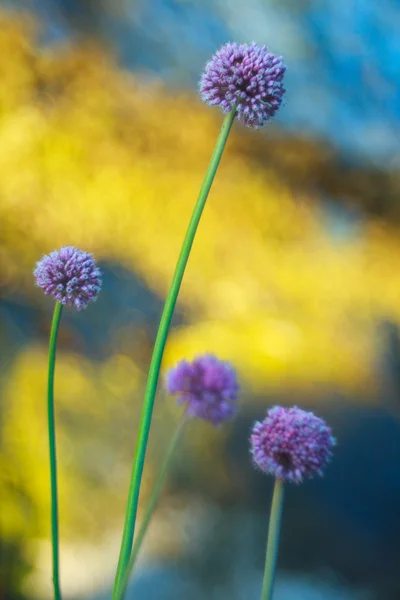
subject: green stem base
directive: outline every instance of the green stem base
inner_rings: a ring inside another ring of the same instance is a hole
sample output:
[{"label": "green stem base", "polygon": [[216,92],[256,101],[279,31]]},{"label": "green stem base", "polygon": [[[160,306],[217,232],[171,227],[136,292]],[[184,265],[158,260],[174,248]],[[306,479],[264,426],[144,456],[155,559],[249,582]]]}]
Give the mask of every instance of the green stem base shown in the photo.
[{"label": "green stem base", "polygon": [[157,505],[165,478],[173,456],[179,442],[182,436],[186,420],[184,416],[179,423],[170,441],[159,471],[144,514],[138,531],[135,537],[128,566],[124,573],[121,583],[120,591],[121,597],[125,593],[130,577],[133,572],[141,546],[146,534],[153,514]]}]

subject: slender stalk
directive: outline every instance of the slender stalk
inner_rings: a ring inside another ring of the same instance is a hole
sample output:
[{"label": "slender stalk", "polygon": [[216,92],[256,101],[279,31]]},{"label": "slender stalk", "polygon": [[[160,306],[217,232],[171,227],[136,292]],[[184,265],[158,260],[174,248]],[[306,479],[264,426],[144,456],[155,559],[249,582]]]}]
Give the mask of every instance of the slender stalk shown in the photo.
[{"label": "slender stalk", "polygon": [[275,578],[276,567],[278,552],[280,533],[281,520],[282,514],[284,495],[284,484],[282,479],[275,478],[275,481],[271,508],[267,544],[266,557],[261,600],[272,600]]},{"label": "slender stalk", "polygon": [[223,152],[235,115],[235,110],[232,110],[225,118],[212,155],[182,246],[161,318],[150,365],[134,458],[133,462],[124,528],[112,599],[117,600],[123,597],[119,590],[123,574],[128,565],[132,547],[140,488],[155,396],[163,354],[172,317],[188,259],[200,219]]},{"label": "slender stalk", "polygon": [[58,520],[58,504],[57,481],[56,439],[54,409],[54,378],[56,355],[56,351],[58,332],[63,306],[58,302],[56,302],[54,310],[49,343],[48,384],[48,427],[50,467],[51,501],[51,519],[52,541],[52,559],[53,563],[52,567],[54,595],[55,600],[61,600],[61,596],[59,576],[59,543]]},{"label": "slender stalk", "polygon": [[153,514],[158,502],[165,478],[175,450],[181,438],[186,421],[184,416],[180,421],[171,439],[152,491],[139,529],[135,537],[128,566],[124,573],[121,581],[120,592],[122,597],[126,590],[130,576],[134,569],[137,557],[144,539]]}]

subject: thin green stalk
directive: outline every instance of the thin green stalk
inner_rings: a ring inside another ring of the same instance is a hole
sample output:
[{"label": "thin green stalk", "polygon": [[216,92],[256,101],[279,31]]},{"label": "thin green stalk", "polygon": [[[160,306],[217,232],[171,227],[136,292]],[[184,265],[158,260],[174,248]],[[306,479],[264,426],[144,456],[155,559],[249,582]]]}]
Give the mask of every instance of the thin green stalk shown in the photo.
[{"label": "thin green stalk", "polygon": [[150,365],[134,458],[133,462],[124,528],[112,599],[118,600],[122,597],[120,589],[123,574],[128,565],[132,547],[141,481],[150,427],[155,396],[163,354],[172,317],[188,259],[200,219],[223,152],[235,115],[235,110],[232,110],[225,118],[212,155],[180,252],[170,288],[166,300],[160,322]]},{"label": "thin green stalk", "polygon": [[131,554],[128,566],[122,578],[120,590],[120,595],[124,595],[130,576],[134,569],[137,557],[144,539],[154,511],[157,505],[167,471],[176,448],[181,438],[186,421],[184,416],[180,421],[170,441],[163,461],[159,470],[158,475],[142,520],[140,524],[140,528],[135,536]]},{"label": "thin green stalk", "polygon": [[282,514],[284,495],[284,484],[282,479],[276,478],[275,481],[271,508],[267,544],[266,557],[261,600],[272,600],[275,579],[276,567],[278,552],[280,533],[281,520]]},{"label": "thin green stalk", "polygon": [[50,335],[49,346],[48,379],[48,425],[50,468],[51,500],[51,519],[52,541],[52,559],[53,563],[52,568],[53,578],[54,596],[55,600],[61,600],[61,596],[59,576],[59,543],[58,520],[57,468],[55,420],[54,415],[54,377],[58,331],[63,307],[59,302],[56,302],[53,317]]}]

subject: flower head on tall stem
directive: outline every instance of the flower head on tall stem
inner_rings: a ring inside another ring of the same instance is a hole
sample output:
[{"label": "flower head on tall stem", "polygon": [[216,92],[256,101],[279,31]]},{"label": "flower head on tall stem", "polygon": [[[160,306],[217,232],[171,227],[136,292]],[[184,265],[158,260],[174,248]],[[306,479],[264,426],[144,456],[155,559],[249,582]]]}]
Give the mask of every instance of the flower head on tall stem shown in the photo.
[{"label": "flower head on tall stem", "polygon": [[167,376],[167,389],[169,393],[178,395],[178,404],[186,404],[186,414],[190,417],[196,417],[209,421],[214,425],[218,425],[233,417],[237,410],[237,402],[239,387],[234,369],[230,363],[221,361],[210,353],[196,358],[191,362],[183,360],[176,367],[171,369]]},{"label": "flower head on tall stem", "polygon": [[102,284],[101,273],[94,260],[92,255],[72,246],[66,246],[43,257],[37,264],[34,274],[37,285],[43,289],[46,295],[51,295],[62,305],[74,306],[79,311],[85,309],[89,303],[96,300]]},{"label": "flower head on tall stem", "polygon": [[332,456],[332,450],[336,443],[330,428],[324,420],[314,415],[297,407],[287,408],[276,406],[268,411],[265,420],[254,424],[250,440],[252,457],[255,465],[263,471],[285,481],[297,484],[316,475],[322,476],[324,470]]},{"label": "flower head on tall stem", "polygon": [[281,105],[285,91],[283,84],[283,79],[286,69],[282,58],[270,53],[265,45],[228,43],[217,52],[207,64],[199,85],[200,89],[201,99],[209,105],[219,105],[226,114],[236,107],[236,116],[248,127],[258,128],[262,126],[273,117]]}]

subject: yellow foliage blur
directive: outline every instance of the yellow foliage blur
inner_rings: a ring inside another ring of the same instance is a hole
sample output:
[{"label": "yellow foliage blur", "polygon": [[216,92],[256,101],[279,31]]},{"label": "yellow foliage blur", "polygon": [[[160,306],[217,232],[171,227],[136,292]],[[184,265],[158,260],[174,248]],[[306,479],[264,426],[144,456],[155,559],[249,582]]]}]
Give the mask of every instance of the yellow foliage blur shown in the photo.
[{"label": "yellow foliage blur", "polygon": [[[2,225],[0,252],[4,298],[22,294],[37,306],[40,292],[33,287],[32,268],[43,253],[69,243],[95,253],[97,259],[116,262],[142,277],[153,291],[164,297],[169,285],[179,249],[221,122],[219,111],[205,108],[195,94],[169,90],[159,82],[125,72],[98,46],[87,44],[39,48],[36,38],[38,24],[2,13],[0,17],[0,218]],[[189,324],[173,329],[167,348],[165,364],[209,350],[234,361],[249,389],[261,394],[271,387],[311,390],[316,386],[335,386],[350,391],[370,389],[376,322],[382,317],[400,318],[400,239],[397,230],[370,218],[359,237],[340,243],[327,235],[313,195],[295,201],[291,188],[265,163],[253,161],[242,148],[251,145],[252,135],[236,123],[204,213],[179,298]],[[144,378],[133,359],[117,352],[101,364],[77,354],[60,352],[56,374],[56,402],[62,424],[58,434],[59,455],[61,532],[96,533],[112,497],[115,518],[121,515],[125,498],[116,501],[112,488],[124,489],[128,475],[118,450],[118,424],[136,424]],[[24,348],[3,377],[0,476],[4,536],[31,538],[47,536],[49,508],[46,421],[44,409],[47,350],[33,343]],[[122,473],[114,465],[123,464]]]},{"label": "yellow foliage blur", "polygon": [[[117,448],[114,454],[111,449],[118,434],[118,420],[132,420],[132,430],[138,419],[128,407],[127,398],[131,403],[141,390],[141,376],[132,362],[126,356],[113,356],[102,364],[94,364],[80,356],[60,352],[57,361],[55,393],[56,403],[60,514],[61,530],[68,536],[79,534],[89,536],[100,531],[102,516],[107,509],[114,480],[127,476],[125,464],[120,465],[123,473],[117,474],[122,451]],[[3,412],[1,437],[4,454],[0,456],[2,465],[0,481],[2,501],[2,534],[8,537],[38,537],[48,534],[50,510],[46,395],[47,348],[32,346],[23,350],[7,374],[4,386],[5,403]],[[25,498],[25,502],[21,511],[21,498]],[[99,488],[105,489],[100,495]],[[136,434],[132,431],[132,441]]]},{"label": "yellow foliage blur", "polygon": [[[121,70],[100,48],[84,46],[38,49],[31,29],[3,15],[0,33],[1,61],[0,187],[1,195],[0,216],[5,228],[0,247],[4,286],[32,293],[32,265],[41,254],[61,245],[74,244],[95,252],[98,258],[113,259],[142,276],[153,290],[164,296],[168,287],[181,241],[221,120],[219,112],[203,107],[196,96],[170,91],[157,82],[139,79]],[[179,351],[174,351],[174,335],[169,346],[169,361],[185,353],[184,339],[194,351],[205,346],[210,335],[220,350],[233,357],[258,387],[288,379],[302,384],[323,382],[346,387],[369,387],[370,352],[376,318],[400,315],[400,281],[392,275],[400,270],[399,234],[370,219],[359,238],[340,243],[326,236],[317,207],[308,199],[296,203],[289,188],[267,167],[245,159],[239,139],[244,129],[237,125],[223,160],[200,227],[179,300],[197,325],[177,335]]]},{"label": "yellow foliage blur", "polygon": [[[73,244],[94,251],[98,258],[113,259],[140,274],[156,292],[166,294],[183,234],[221,121],[219,112],[204,108],[196,96],[172,92],[156,82],[142,81],[121,70],[103,51],[91,46],[37,49],[31,29],[3,15],[0,37],[3,58],[0,62],[1,92],[0,156],[1,218],[6,230],[0,246],[4,284],[31,292],[33,263],[42,253],[64,244]],[[369,370],[369,352],[376,317],[400,314],[399,291],[400,244],[397,233],[371,221],[359,239],[339,244],[326,236],[316,207],[309,202],[295,203],[289,189],[266,167],[244,160],[237,137],[244,132],[238,125],[225,155],[196,239],[180,298],[197,324],[178,335],[179,352],[174,350],[174,335],[169,346],[170,361],[185,353],[185,343],[195,350],[206,345],[208,339],[232,356],[258,386],[285,379],[346,385],[363,384]]]}]

